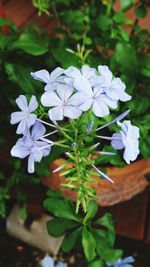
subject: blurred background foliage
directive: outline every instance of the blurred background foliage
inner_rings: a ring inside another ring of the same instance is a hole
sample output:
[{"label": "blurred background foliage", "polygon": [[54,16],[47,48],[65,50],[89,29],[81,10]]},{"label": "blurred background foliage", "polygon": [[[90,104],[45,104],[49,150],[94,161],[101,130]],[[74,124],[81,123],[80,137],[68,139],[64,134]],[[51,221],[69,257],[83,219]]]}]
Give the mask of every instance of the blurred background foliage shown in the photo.
[{"label": "blurred background foliage", "polygon": [[[2,155],[6,152],[5,163],[3,166],[3,170],[0,176],[2,186],[0,194],[1,205],[0,210],[1,215],[5,215],[5,202],[9,196],[8,193],[13,184],[17,184],[23,181],[37,183],[39,182],[36,175],[29,178],[25,171],[25,164],[15,159],[11,159],[8,155],[11,147],[15,140],[15,129],[9,125],[10,113],[16,109],[15,102],[16,97],[20,94],[26,94],[29,98],[33,93],[38,99],[43,89],[41,83],[32,79],[29,72],[44,68],[50,71],[59,66],[66,68],[72,65],[78,67],[84,64],[88,64],[92,67],[96,67],[99,65],[108,65],[116,77],[119,76],[126,84],[126,91],[132,95],[132,102],[120,104],[119,108],[110,115],[103,119],[102,122],[111,120],[122,112],[130,108],[131,112],[129,116],[133,123],[140,127],[141,138],[140,142],[141,156],[146,159],[150,157],[150,140],[149,136],[150,128],[150,92],[149,88],[150,66],[149,56],[150,42],[150,35],[148,31],[140,27],[140,20],[147,16],[147,11],[149,7],[149,1],[145,0],[136,1],[132,0],[120,0],[120,11],[115,11],[115,0],[81,0],[77,1],[73,0],[33,0],[32,2],[37,11],[37,16],[45,13],[51,18],[55,20],[55,26],[51,35],[36,25],[29,25],[19,30],[11,21],[0,18],[0,81],[1,95],[0,102],[2,114],[1,115],[1,130],[2,134],[0,140]],[[56,150],[49,157],[38,164],[37,175],[48,175],[49,173],[47,165],[63,152]],[[126,17],[126,12],[131,9],[134,9],[135,19],[132,20]],[[110,163],[116,165],[120,165],[118,158]],[[115,130],[115,126],[110,126],[109,131]],[[6,26],[7,31],[3,31]],[[3,177],[8,177],[7,181]],[[20,199],[19,192],[17,197]]]}]

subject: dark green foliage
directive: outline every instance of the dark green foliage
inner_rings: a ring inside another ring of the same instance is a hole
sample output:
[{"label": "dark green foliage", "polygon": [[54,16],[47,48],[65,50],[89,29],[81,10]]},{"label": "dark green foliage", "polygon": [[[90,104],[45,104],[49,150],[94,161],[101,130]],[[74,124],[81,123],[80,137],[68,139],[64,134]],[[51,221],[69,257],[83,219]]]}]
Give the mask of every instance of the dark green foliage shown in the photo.
[{"label": "dark green foliage", "polygon": [[94,219],[98,209],[97,204],[94,200],[90,200],[87,208],[87,212],[85,215],[81,210],[77,216],[74,212],[75,208],[73,204],[68,200],[61,196],[58,192],[49,190],[47,194],[47,198],[44,202],[44,207],[51,213],[55,216],[52,220],[48,221],[47,225],[48,231],[50,235],[56,237],[60,236],[65,235],[62,245],[62,250],[67,253],[73,249],[78,251],[79,249],[83,251],[87,260],[89,263],[89,267],[97,267],[98,265],[102,267],[105,262],[114,262],[122,256],[122,251],[114,248],[115,237],[115,233],[114,224],[111,216],[108,212],[97,220]]}]

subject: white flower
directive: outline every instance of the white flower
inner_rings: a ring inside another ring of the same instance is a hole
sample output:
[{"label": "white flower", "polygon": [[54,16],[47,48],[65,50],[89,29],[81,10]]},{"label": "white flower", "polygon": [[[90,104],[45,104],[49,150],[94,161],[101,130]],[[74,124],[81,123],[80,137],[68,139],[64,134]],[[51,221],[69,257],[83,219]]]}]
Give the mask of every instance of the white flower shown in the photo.
[{"label": "white flower", "polygon": [[63,120],[64,117],[67,117],[71,119],[75,119],[79,117],[80,116],[82,112],[79,108],[78,106],[81,104],[82,99],[80,99],[77,93],[73,94],[73,88],[67,85],[62,84],[62,85],[57,88],[56,92],[52,91],[50,91],[46,92],[42,95],[41,100],[42,105],[48,107],[52,107],[49,111],[48,113],[50,118],[52,121]]},{"label": "white flower", "polygon": [[[102,65],[98,66],[98,70],[101,75],[99,78],[99,83],[100,83],[99,87],[102,88],[103,88],[104,92],[106,93],[108,97],[114,100],[120,100],[124,102],[130,100],[131,98],[125,91],[126,86],[125,85],[121,80],[120,78],[113,77],[113,75],[112,73],[107,66],[100,66]],[[98,85],[98,78],[97,80],[97,87]]]},{"label": "white flower", "polygon": [[99,117],[104,117],[108,115],[109,113],[109,107],[113,109],[115,109],[117,106],[117,101],[115,101],[109,98],[103,91],[104,90],[96,87],[92,89],[92,88],[89,81],[84,77],[83,76],[76,80],[75,80],[74,84],[75,88],[80,92],[77,93],[79,98],[83,101],[81,105],[80,104],[80,108],[82,111],[86,111],[91,108],[92,108],[94,114]]},{"label": "white flower", "polygon": [[10,122],[11,124],[15,124],[19,123],[16,133],[19,134],[24,133],[27,128],[29,128],[35,123],[37,116],[38,115],[34,114],[30,113],[34,111],[37,109],[38,105],[38,103],[35,96],[32,96],[30,100],[29,105],[28,105],[26,97],[24,95],[20,95],[16,100],[16,102],[18,106],[21,110],[22,111],[14,112],[11,114],[11,118]]},{"label": "white flower", "polygon": [[112,139],[111,143],[112,147],[118,150],[124,149],[123,157],[128,164],[130,164],[130,161],[134,161],[137,157],[140,152],[139,149],[139,140],[138,140],[140,136],[139,133],[139,128],[135,126],[131,125],[131,122],[127,120],[122,123],[121,122],[117,122],[117,123],[121,128],[121,129],[120,133],[116,133],[112,135]]},{"label": "white flower", "polygon": [[68,69],[64,71],[64,74],[68,77],[64,78],[64,81],[68,84],[72,86],[74,86],[74,82],[77,80],[82,78],[83,77],[90,82],[91,86],[92,84],[93,77],[97,76],[96,75],[96,70],[95,68],[91,68],[87,65],[83,65],[81,69],[81,71],[75,67],[72,66],[68,68]]},{"label": "white flower", "polygon": [[57,86],[61,80],[60,76],[64,73],[64,69],[63,69],[59,67],[58,67],[55,69],[50,73],[46,70],[44,69],[39,71],[33,72],[31,72],[32,77],[36,80],[42,81],[42,82],[46,83],[46,85],[44,88],[45,91],[51,90],[55,90],[57,87]]}]

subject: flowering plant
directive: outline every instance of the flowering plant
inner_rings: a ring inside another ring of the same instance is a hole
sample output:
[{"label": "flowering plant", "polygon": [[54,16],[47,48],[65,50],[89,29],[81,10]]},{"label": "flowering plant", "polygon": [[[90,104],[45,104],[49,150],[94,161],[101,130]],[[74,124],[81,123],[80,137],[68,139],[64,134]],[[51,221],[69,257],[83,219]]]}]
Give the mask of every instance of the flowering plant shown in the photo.
[{"label": "flowering plant", "polygon": [[[74,245],[81,232],[83,249],[86,257],[91,266],[97,266],[92,263],[99,255],[98,263],[100,267],[105,265],[100,265],[100,260],[104,263],[108,262],[109,266],[122,266],[120,257],[123,253],[118,250],[113,250],[114,238],[114,230],[112,220],[108,214],[105,215],[96,221],[92,222],[97,212],[96,195],[95,189],[91,187],[91,183],[95,183],[95,176],[99,177],[113,184],[113,177],[108,177],[106,173],[99,166],[99,160],[103,155],[115,157],[118,150],[123,150],[123,157],[127,164],[136,159],[139,153],[139,128],[132,125],[129,120],[121,121],[128,115],[129,109],[114,119],[106,123],[103,119],[108,116],[111,110],[116,109],[119,105],[119,101],[124,102],[129,101],[132,97],[125,92],[125,85],[120,78],[114,76],[107,66],[98,66],[98,70],[91,68],[84,64],[80,70],[72,66],[65,70],[59,67],[54,70],[50,73],[44,69],[31,73],[33,78],[44,83],[44,92],[41,97],[39,106],[35,96],[32,96],[29,103],[24,95],[20,95],[16,100],[16,102],[21,111],[11,113],[11,124],[19,124],[16,133],[23,135],[18,140],[11,150],[11,155],[23,159],[28,157],[28,172],[32,174],[35,170],[35,163],[40,162],[42,158],[48,156],[52,151],[54,146],[60,147],[66,159],[65,163],[52,171],[57,172],[61,170],[61,175],[66,177],[66,183],[61,186],[77,191],[76,207],[74,212],[74,206],[66,199],[59,195],[54,196],[50,191],[47,198],[44,202],[44,206],[57,217],[48,223],[48,230],[51,235],[58,236],[72,230],[71,234],[63,242],[64,251],[69,251]],[[109,136],[105,135],[107,127],[117,124],[116,132]],[[97,224],[104,226],[109,230],[106,234],[103,230],[94,229]],[[104,140],[111,144],[106,151],[103,142]],[[60,217],[63,222],[62,228],[58,230],[60,226]],[[86,215],[81,214],[81,206]],[[107,237],[110,242],[106,242]]]}]

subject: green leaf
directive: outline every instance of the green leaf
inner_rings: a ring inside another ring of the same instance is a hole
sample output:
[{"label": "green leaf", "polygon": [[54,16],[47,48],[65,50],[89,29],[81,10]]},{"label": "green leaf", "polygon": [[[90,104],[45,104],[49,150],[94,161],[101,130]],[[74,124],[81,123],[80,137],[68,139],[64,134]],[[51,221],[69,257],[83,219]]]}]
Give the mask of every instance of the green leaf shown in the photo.
[{"label": "green leaf", "polygon": [[96,249],[96,242],[94,237],[90,231],[87,227],[88,226],[84,226],[82,232],[82,243],[84,251],[84,253],[88,261],[92,261],[96,255],[95,251]]},{"label": "green leaf", "polygon": [[76,33],[80,32],[82,33],[84,22],[84,13],[82,11],[78,10],[70,10],[65,13],[67,14],[63,16],[63,22],[68,26],[71,31],[71,32]]},{"label": "green leaf", "polygon": [[77,221],[80,222],[81,219],[80,218],[75,212],[74,209],[74,207],[69,200],[65,199],[57,199],[49,198],[44,201],[44,206],[48,211],[52,213],[56,216],[62,218],[64,218]]},{"label": "green leaf", "polygon": [[37,85],[37,81],[33,80],[30,74],[31,72],[31,71],[30,67],[25,67],[21,65],[17,64],[6,63],[5,65],[5,69],[9,79],[10,80],[18,85],[22,90],[25,94],[32,95],[35,93],[35,89]]},{"label": "green leaf", "polygon": [[139,5],[135,10],[135,16],[140,19],[145,17],[147,15],[147,11],[145,7],[141,5]]},{"label": "green leaf", "polygon": [[102,15],[100,14],[96,20],[96,24],[97,28],[103,31],[107,30],[111,25],[112,25],[113,21],[111,18],[106,15]]},{"label": "green leaf", "polygon": [[120,24],[124,23],[126,19],[124,14],[121,10],[120,12],[117,12],[115,13],[113,18],[116,23]]},{"label": "green leaf", "polygon": [[79,223],[71,220],[59,218],[57,218],[55,219],[49,220],[47,223],[47,227],[49,235],[54,237],[58,237],[64,235],[68,229],[71,229],[76,227],[80,224]]},{"label": "green leaf", "polygon": [[120,0],[122,10],[125,11],[126,11],[131,8],[134,4],[135,0]]},{"label": "green leaf", "polygon": [[115,241],[115,233],[114,224],[111,214],[107,213],[105,213],[103,217],[100,218],[94,223],[105,226],[107,229],[107,239],[108,239],[111,246],[113,246],[113,245]]},{"label": "green leaf", "polygon": [[96,215],[98,208],[97,204],[95,200],[90,200],[88,204],[87,211],[87,213],[85,217],[84,218],[84,222],[86,222],[90,219],[91,219]]},{"label": "green leaf", "polygon": [[94,234],[96,241],[96,250],[101,259],[102,259],[107,262],[113,263],[119,258],[121,258],[123,252],[121,251],[123,250],[117,249],[113,249],[110,245],[107,239],[99,236],[95,230],[95,236]]},{"label": "green leaf", "polygon": [[47,165],[42,162],[34,164],[36,165],[36,168],[35,168],[38,175],[42,177],[44,176],[48,176],[48,178],[51,174],[51,171],[49,170]]},{"label": "green leaf", "polygon": [[99,259],[100,260],[96,260],[88,264],[88,267],[104,267],[103,261]]},{"label": "green leaf", "polygon": [[115,50],[115,53],[113,57],[114,57],[116,62],[122,70],[122,72],[126,71],[124,72],[134,75],[137,73],[137,59],[134,47],[130,44],[129,43],[125,43],[121,42],[123,43],[117,43]]},{"label": "green leaf", "polygon": [[67,235],[63,241],[62,245],[62,249],[64,252],[68,252],[71,251],[75,244],[78,238],[81,233],[81,228],[79,228],[77,229],[68,235]]},{"label": "green leaf", "polygon": [[35,36],[32,34],[28,32],[25,32],[21,34],[18,40],[15,41],[12,45],[12,49],[20,49],[24,51],[29,54],[36,56],[42,55],[48,52],[48,38],[43,38],[40,39]]}]

